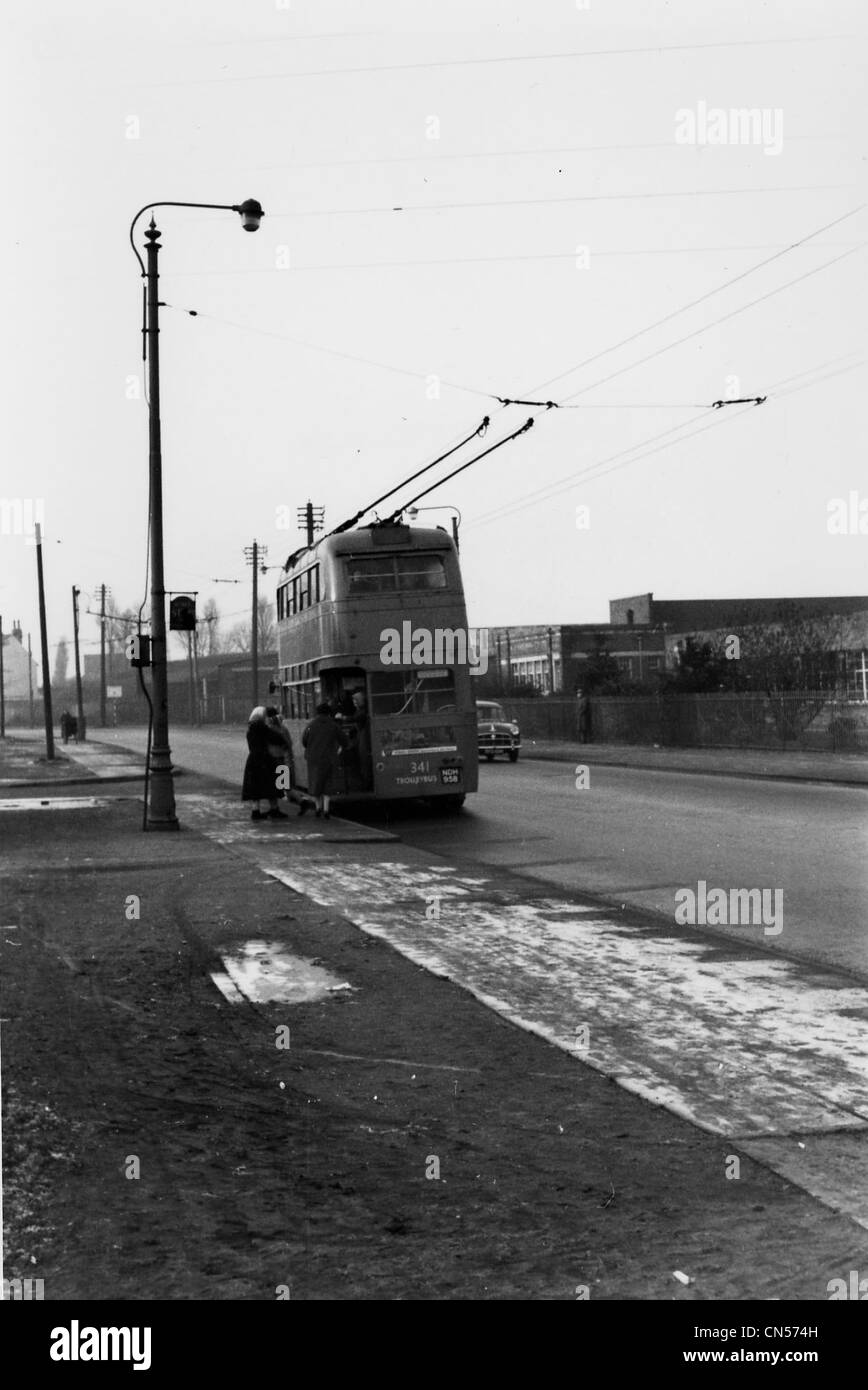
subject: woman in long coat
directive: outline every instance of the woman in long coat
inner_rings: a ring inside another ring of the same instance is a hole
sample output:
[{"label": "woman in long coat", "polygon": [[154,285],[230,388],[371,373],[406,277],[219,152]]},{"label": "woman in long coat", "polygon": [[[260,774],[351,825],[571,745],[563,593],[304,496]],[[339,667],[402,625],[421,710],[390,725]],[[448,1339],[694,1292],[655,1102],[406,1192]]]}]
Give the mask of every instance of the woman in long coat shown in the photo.
[{"label": "woman in long coat", "polygon": [[[278,807],[278,798],[285,794],[277,786],[277,775],[282,759],[274,756],[270,750],[270,745],[274,747],[275,735],[267,720],[265,707],[258,706],[252,710],[248,724],[246,738],[249,751],[244,770],[242,789],[242,800],[255,802],[251,815],[252,820],[287,818]],[[263,813],[259,804],[264,800],[268,802],[269,810]]]},{"label": "woman in long coat", "polygon": [[[345,746],[345,740],[328,704],[323,702],[317,706],[316,716],[303,732],[302,741],[306,756],[308,775],[307,781],[308,791],[315,799],[317,817],[330,818],[330,803],[327,788],[334,774],[338,751]],[[303,800],[298,811],[301,816],[309,808]]]}]

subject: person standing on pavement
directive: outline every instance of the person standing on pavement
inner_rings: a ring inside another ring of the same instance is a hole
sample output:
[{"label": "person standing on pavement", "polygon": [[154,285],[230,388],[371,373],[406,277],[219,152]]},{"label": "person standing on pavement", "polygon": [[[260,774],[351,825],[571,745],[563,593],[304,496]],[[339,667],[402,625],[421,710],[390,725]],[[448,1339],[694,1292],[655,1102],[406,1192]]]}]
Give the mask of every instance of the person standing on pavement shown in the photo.
[{"label": "person standing on pavement", "polygon": [[576,692],[578,716],[578,731],[579,741],[584,744],[590,741],[590,704],[587,692],[581,687],[577,687]]},{"label": "person standing on pavement", "polygon": [[[269,731],[269,751],[272,757],[276,759],[280,770],[290,772],[293,765],[294,758],[291,734],[281,718],[277,707],[273,706],[265,707],[265,718]],[[287,783],[292,779],[287,778]]]},{"label": "person standing on pavement", "polygon": [[[327,789],[335,773],[338,753],[345,745],[345,740],[328,703],[324,702],[317,706],[315,718],[308,724],[303,733],[302,740],[307,762],[307,785],[309,794],[315,799],[316,818],[330,819],[330,801]],[[302,800],[299,809],[299,815],[303,815],[309,808],[307,801]]]},{"label": "person standing on pavement", "polygon": [[[281,743],[278,756],[274,756],[277,749],[277,733],[269,722],[265,707],[257,706],[252,710],[248,723],[246,738],[249,751],[244,770],[242,789],[242,800],[255,802],[250,819],[257,821],[268,818],[275,819],[286,818],[285,813],[278,809],[278,798],[285,794],[277,785],[278,768],[286,761],[285,745]],[[269,808],[266,813],[261,810],[261,801],[267,801]]]}]

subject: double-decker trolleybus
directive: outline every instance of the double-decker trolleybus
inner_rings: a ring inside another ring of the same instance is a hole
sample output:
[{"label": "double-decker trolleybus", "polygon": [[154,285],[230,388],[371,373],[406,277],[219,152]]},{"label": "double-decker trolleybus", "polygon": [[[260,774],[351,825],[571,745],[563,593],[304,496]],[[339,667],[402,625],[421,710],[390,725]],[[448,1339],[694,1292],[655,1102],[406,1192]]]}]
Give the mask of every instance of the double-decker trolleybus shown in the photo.
[{"label": "double-decker trolleybus", "polygon": [[347,734],[348,746],[338,762],[329,795],[352,800],[426,798],[446,809],[457,809],[478,785],[478,740],[469,633],[458,556],[452,538],[441,528],[417,528],[389,521],[334,533],[289,557],[277,591],[278,660],[284,717],[294,744],[293,789],[305,790],[307,777],[301,735],[319,703],[328,702]]}]

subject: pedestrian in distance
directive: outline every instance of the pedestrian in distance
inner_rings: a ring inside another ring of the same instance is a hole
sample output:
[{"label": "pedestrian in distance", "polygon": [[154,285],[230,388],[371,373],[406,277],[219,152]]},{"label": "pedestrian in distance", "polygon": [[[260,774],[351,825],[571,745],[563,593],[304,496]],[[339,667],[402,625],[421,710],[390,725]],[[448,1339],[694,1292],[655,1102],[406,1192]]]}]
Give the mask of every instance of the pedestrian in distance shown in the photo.
[{"label": "pedestrian in distance", "polygon": [[60,731],[63,744],[68,744],[71,731],[71,716],[68,710],[64,710],[60,717]]},{"label": "pedestrian in distance", "polygon": [[[327,789],[335,773],[338,754],[345,745],[346,741],[328,703],[324,702],[317,706],[315,718],[308,724],[303,733],[302,740],[307,762],[307,786],[309,794],[314,798],[316,818],[330,819],[330,800]],[[307,801],[302,799],[299,809],[299,815],[303,815],[309,808]]]},{"label": "pedestrian in distance", "polygon": [[[280,766],[286,762],[286,749],[285,742],[278,743],[278,735],[268,717],[266,707],[258,706],[251,711],[246,734],[248,753],[243,775],[242,800],[255,802],[250,819],[257,821],[264,819],[285,819],[285,813],[278,808],[278,800],[285,793],[276,785]],[[269,809],[263,813],[260,806],[263,801],[267,801]]]},{"label": "pedestrian in distance", "polygon": [[579,741],[584,744],[590,741],[590,704],[587,692],[581,687],[576,688],[578,719],[578,733]]}]

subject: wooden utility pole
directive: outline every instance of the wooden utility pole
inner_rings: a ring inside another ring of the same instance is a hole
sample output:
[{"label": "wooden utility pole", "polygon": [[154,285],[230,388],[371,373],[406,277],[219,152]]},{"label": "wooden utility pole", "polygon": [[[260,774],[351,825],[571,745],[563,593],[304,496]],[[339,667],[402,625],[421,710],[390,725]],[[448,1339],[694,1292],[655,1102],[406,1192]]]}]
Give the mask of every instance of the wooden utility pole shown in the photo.
[{"label": "wooden utility pole", "polygon": [[192,633],[192,650],[193,672],[196,695],[196,720],[198,726],[203,722],[203,704],[198,661],[198,619],[197,626]]},{"label": "wooden utility pole", "polygon": [[253,566],[252,600],[251,639],[252,678],[252,703],[255,708],[259,702],[259,654],[258,595],[258,575],[261,562],[267,554],[267,547],[261,545],[254,539],[252,545],[245,548],[244,554],[248,563]]},{"label": "wooden utility pole", "polygon": [[80,660],[79,637],[79,621],[78,598],[81,591],[73,584],[72,593],[74,633],[75,677],[76,681],[77,701],[78,741],[86,741],[86,730]]},{"label": "wooden utility pole", "polygon": [[3,646],[4,642],[3,629],[3,619],[0,615],[0,737],[5,738],[5,682]]},{"label": "wooden utility pole", "polygon": [[34,694],[33,691],[33,664],[31,642],[31,636],[28,632],[28,673],[29,695],[29,721],[31,729],[35,727]]},{"label": "wooden utility pole", "polygon": [[49,656],[46,619],[42,547],[41,525],[37,522],[35,527],[36,539],[37,567],[43,682],[43,698],[46,741],[46,755],[48,760],[53,760],[55,756],[51,692]]},{"label": "wooden utility pole", "polygon": [[192,633],[187,631],[188,661],[189,710],[191,727],[195,727],[196,723],[196,693],[193,662]]},{"label": "wooden utility pole", "polygon": [[104,729],[107,724],[106,701],[106,608],[106,584],[100,585],[101,597],[100,621],[101,625],[100,648],[100,724]]},{"label": "wooden utility pole", "polygon": [[253,704],[256,705],[258,698],[259,681],[258,666],[258,647],[259,643],[258,618],[258,574],[259,570],[258,557],[258,545],[254,540],[252,565],[253,569],[252,598],[252,688]]}]

